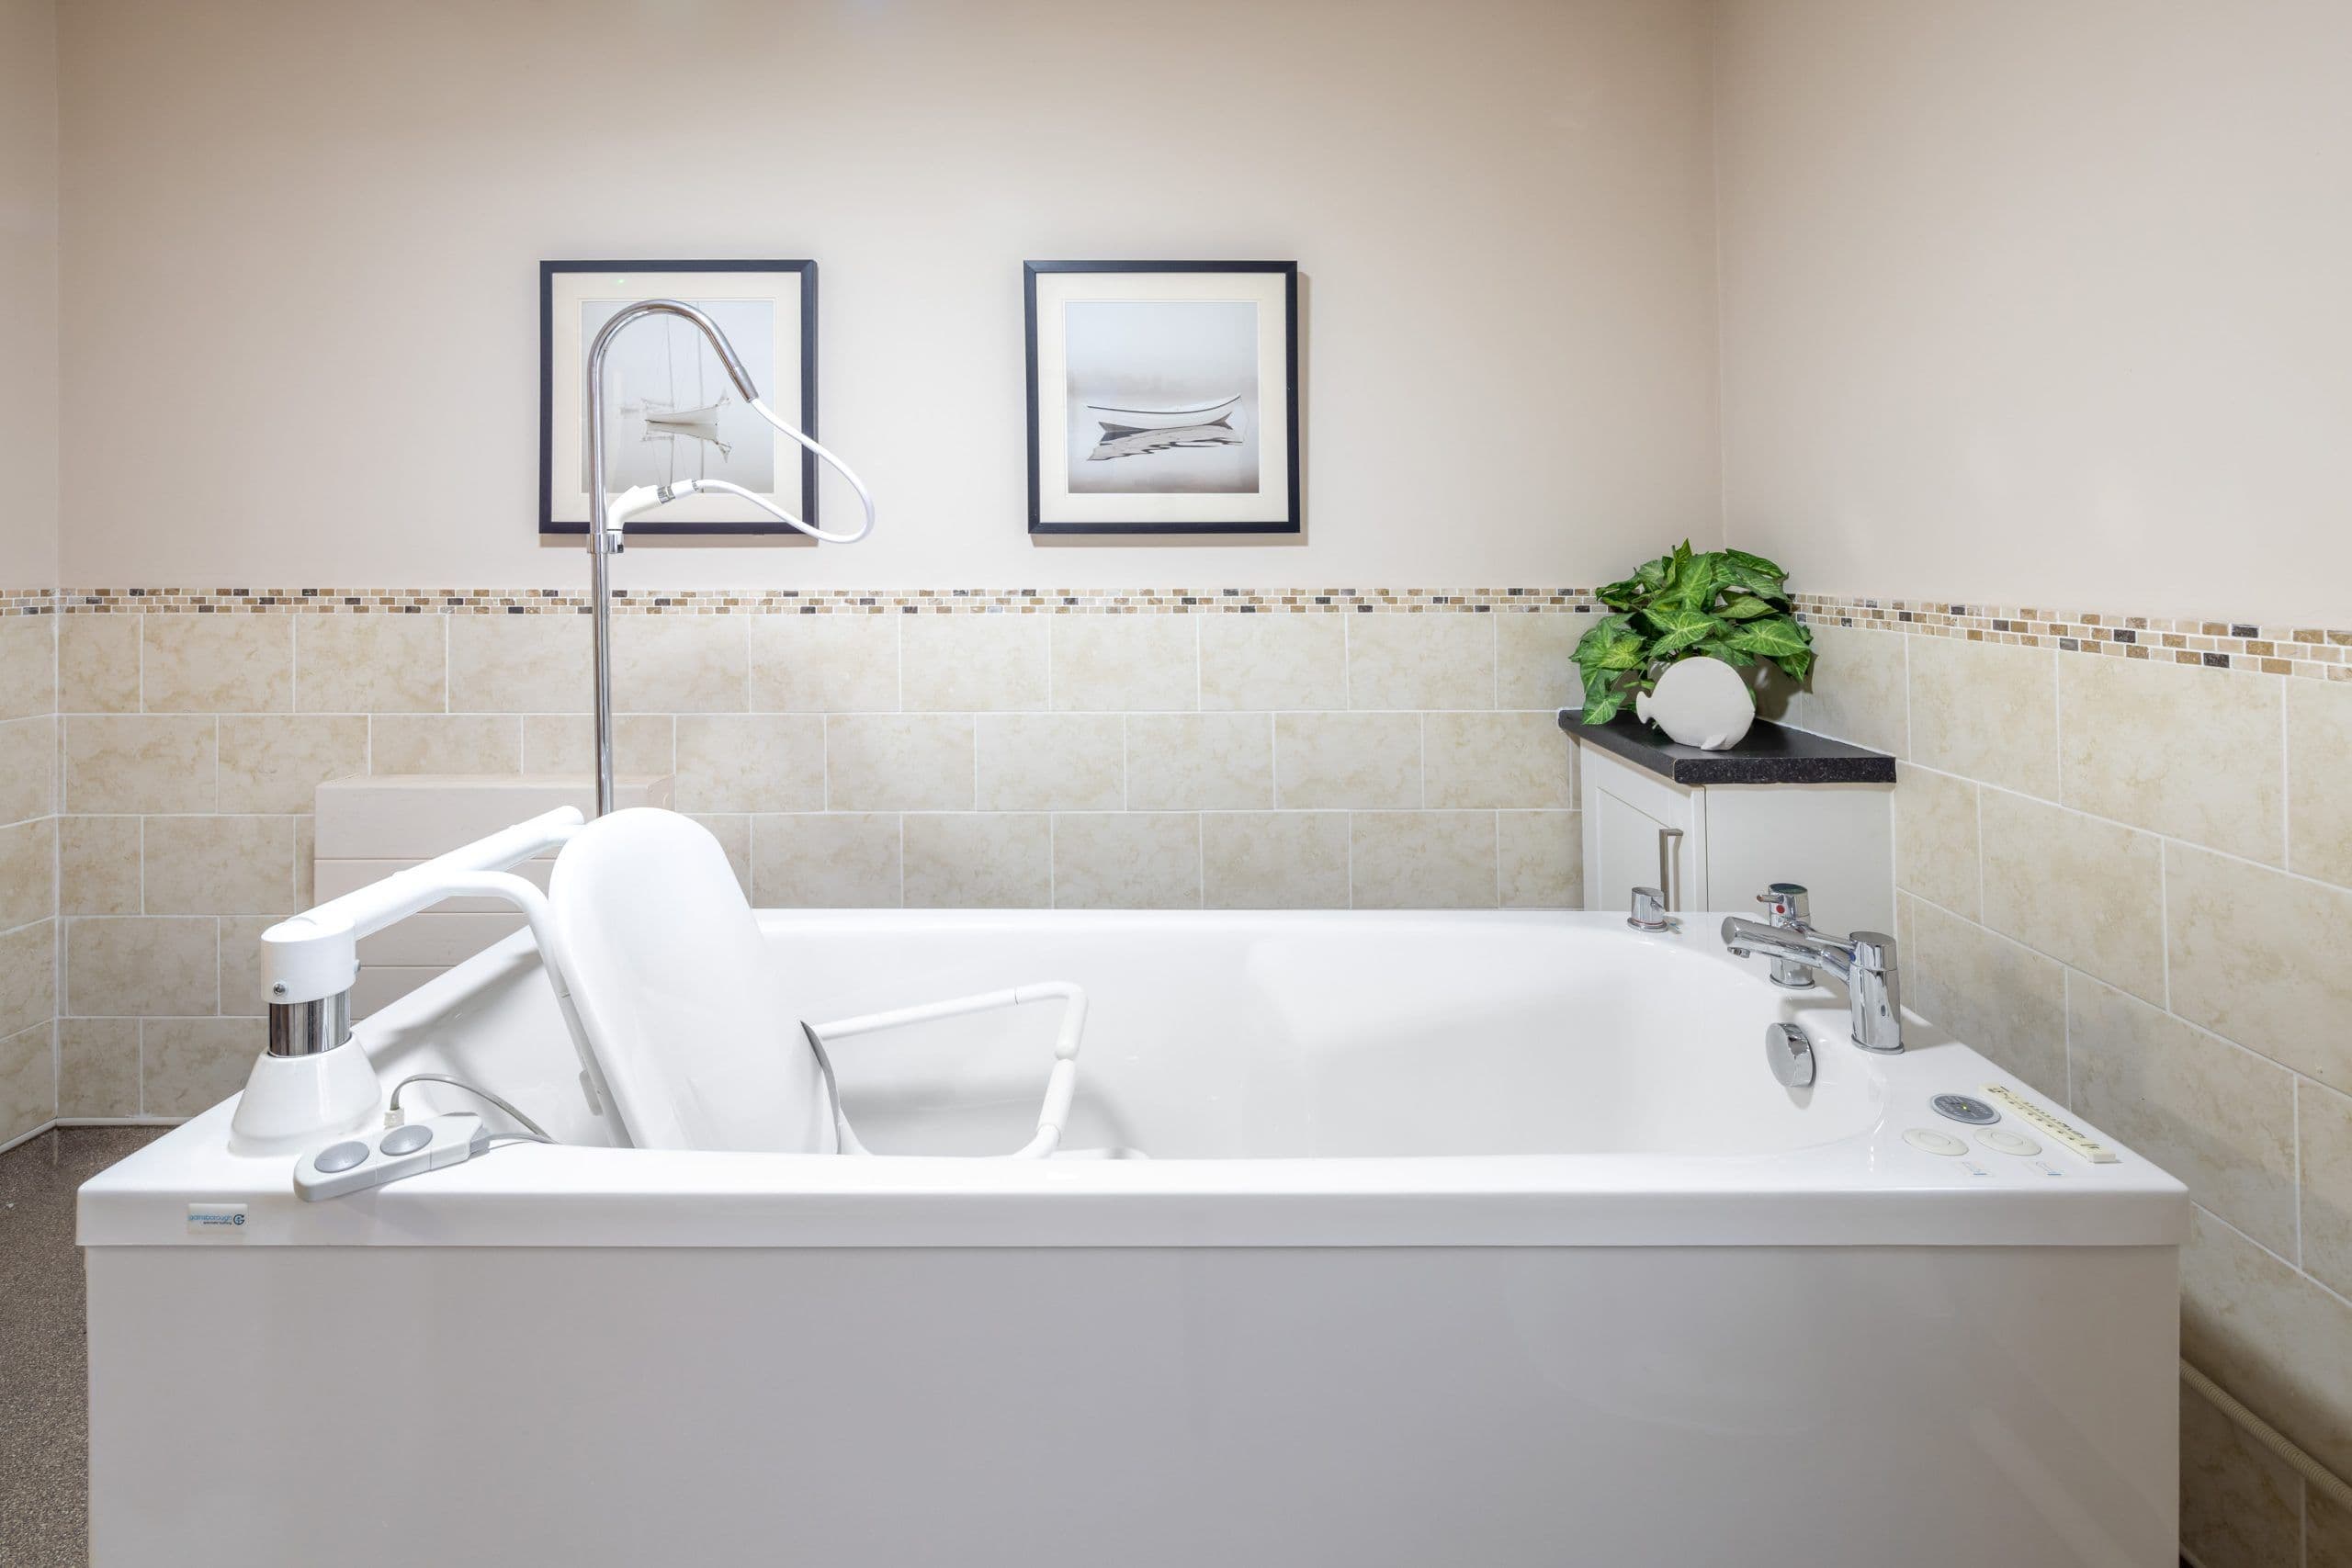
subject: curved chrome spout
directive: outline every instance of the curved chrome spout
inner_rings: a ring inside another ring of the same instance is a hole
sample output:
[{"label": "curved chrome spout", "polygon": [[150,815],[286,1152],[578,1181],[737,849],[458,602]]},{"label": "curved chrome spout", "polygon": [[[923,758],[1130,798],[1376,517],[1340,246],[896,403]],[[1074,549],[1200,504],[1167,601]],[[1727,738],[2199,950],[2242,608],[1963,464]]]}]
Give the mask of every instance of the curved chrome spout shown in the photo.
[{"label": "curved chrome spout", "polygon": [[646,316],[663,314],[683,318],[697,327],[713,347],[732,382],[747,401],[758,401],[759,392],[725,335],[705,312],[681,300],[656,299],[639,301],[616,312],[595,334],[586,357],[586,409],[590,518],[588,546],[592,559],[596,795],[595,816],[610,813],[615,800],[613,726],[609,638],[608,556],[618,551],[621,539],[607,527],[603,389],[605,358],[611,341],[625,328]]},{"label": "curved chrome spout", "polygon": [[1843,939],[1805,928],[1771,927],[1736,917],[1725,917],[1720,932],[1729,953],[1741,958],[1756,953],[1826,969],[1848,987],[1851,1039],[1868,1051],[1901,1051],[1900,982],[1896,941],[1890,934],[1859,931]]}]

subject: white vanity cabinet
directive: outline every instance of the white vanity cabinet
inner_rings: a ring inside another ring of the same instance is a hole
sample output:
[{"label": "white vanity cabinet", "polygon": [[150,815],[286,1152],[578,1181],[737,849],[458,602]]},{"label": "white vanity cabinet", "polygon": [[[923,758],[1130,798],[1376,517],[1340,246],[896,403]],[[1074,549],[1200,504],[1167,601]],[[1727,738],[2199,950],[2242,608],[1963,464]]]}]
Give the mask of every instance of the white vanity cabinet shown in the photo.
[{"label": "white vanity cabinet", "polygon": [[1713,754],[1679,746],[1626,720],[1586,730],[1569,711],[1562,726],[1578,745],[1585,908],[1624,912],[1634,886],[1663,886],[1672,910],[1749,910],[1757,895],[1773,882],[1795,882],[1809,887],[1813,923],[1828,931],[1894,931],[1892,758],[1759,720],[1738,748]]}]

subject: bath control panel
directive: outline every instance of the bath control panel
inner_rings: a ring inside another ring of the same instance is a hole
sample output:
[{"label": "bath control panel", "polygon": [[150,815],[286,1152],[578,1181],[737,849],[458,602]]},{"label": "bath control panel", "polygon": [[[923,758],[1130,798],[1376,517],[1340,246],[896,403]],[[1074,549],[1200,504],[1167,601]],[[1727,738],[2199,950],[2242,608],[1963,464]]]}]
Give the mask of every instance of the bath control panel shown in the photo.
[{"label": "bath control panel", "polygon": [[[2042,1154],[2042,1145],[2026,1133],[1997,1125],[2003,1115],[1989,1100],[2007,1109],[2084,1160],[2093,1164],[2118,1164],[2118,1154],[2039,1106],[2011,1087],[1996,1083],[1984,1086],[1987,1100],[1959,1093],[1940,1093],[1930,1099],[1929,1107],[1940,1117],[1975,1127],[1975,1142],[1987,1151],[2030,1159]],[[1969,1154],[1969,1144],[1952,1133],[1927,1127],[1913,1127],[1903,1132],[1904,1142],[1928,1154],[1956,1157]],[[2035,1168],[2049,1176],[2060,1174],[2045,1163],[2035,1159]],[[1986,1174],[1972,1162],[1967,1166],[1973,1174]]]}]

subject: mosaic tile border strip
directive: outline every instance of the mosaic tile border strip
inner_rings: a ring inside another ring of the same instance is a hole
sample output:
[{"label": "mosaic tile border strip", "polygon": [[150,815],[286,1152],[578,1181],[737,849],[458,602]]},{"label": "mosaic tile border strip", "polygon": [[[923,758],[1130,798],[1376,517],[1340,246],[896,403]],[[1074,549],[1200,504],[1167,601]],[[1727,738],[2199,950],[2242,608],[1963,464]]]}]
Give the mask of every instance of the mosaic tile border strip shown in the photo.
[{"label": "mosaic tile border strip", "polygon": [[[617,591],[615,609],[624,615],[1138,614],[1494,613],[1593,614],[1600,608],[1589,587],[1425,589],[1329,588],[964,589],[699,589]],[[1798,592],[1793,599],[1799,617],[1815,624],[1961,638],[2314,679],[2352,680],[2352,629],[2270,626],[2217,619],[2151,617],[2075,610]],[[133,588],[0,590],[0,614],[579,614],[589,606],[583,591],[554,588]]]},{"label": "mosaic tile border strip", "polygon": [[[1588,589],[1576,588],[1476,588],[1442,590],[1337,587],[1309,589],[1069,588],[876,590],[856,589],[718,589],[616,590],[616,613],[669,615],[910,614],[1163,614],[1362,612],[1469,613],[1501,611],[1590,611],[1599,607]],[[78,588],[60,591],[61,610],[66,614],[214,613],[577,614],[589,609],[589,594],[576,589]]]},{"label": "mosaic tile border strip", "polygon": [[1792,597],[1800,617],[1812,623],[1900,632],[2307,678],[2352,680],[2352,629],[2281,626],[2210,619],[2117,615],[2098,612],[1798,593]]}]

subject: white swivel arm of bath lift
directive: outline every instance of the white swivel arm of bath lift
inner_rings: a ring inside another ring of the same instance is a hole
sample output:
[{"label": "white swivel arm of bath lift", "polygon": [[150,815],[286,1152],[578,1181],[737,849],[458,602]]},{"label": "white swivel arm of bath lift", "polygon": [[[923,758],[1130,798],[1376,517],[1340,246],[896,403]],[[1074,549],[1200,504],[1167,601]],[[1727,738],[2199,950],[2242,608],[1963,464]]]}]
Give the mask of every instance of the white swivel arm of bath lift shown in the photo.
[{"label": "white swivel arm of bath lift", "polygon": [[[517,901],[504,881],[483,886],[458,886],[461,882],[507,869],[566,842],[584,821],[581,811],[565,807],[527,820],[320,905],[270,927],[262,934],[263,979],[272,1004],[296,1004],[332,997],[349,990],[358,972],[356,941],[453,896],[493,896]],[[520,904],[547,952],[545,918]],[[544,909],[544,897],[530,884],[516,876],[508,880],[521,885]]]},{"label": "white swivel arm of bath lift", "polygon": [[1055,1059],[1033,1138],[1008,1158],[1045,1158],[1054,1154],[1068,1122],[1075,1093],[1079,1055],[1087,1016],[1086,992],[1073,982],[1046,982],[844,1019],[820,1025],[802,1024],[824,1076],[842,1154],[867,1155],[845,1117],[824,1042],[857,1037],[939,1020],[1047,1001],[1062,1001],[1064,1010],[1055,1045]]}]

